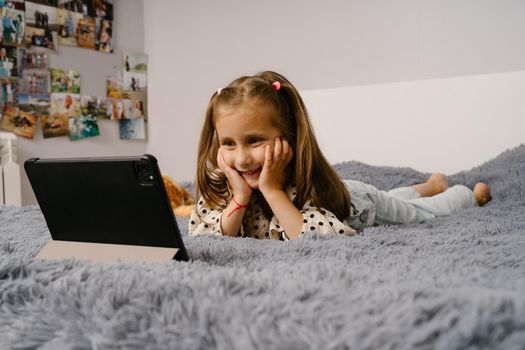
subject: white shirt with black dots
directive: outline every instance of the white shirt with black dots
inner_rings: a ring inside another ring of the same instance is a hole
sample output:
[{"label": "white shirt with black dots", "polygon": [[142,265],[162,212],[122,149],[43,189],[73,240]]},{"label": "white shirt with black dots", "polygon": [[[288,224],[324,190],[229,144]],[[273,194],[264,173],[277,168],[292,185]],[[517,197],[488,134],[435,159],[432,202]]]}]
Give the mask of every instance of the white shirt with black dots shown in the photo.
[{"label": "white shirt with black dots", "polygon": [[[289,240],[282,227],[279,223],[275,215],[270,219],[266,217],[256,197],[252,196],[244,215],[238,237],[249,237],[259,239]],[[303,218],[303,225],[301,234],[308,232],[314,232],[322,234],[332,234],[353,235],[357,232],[351,228],[346,224],[338,220],[334,214],[325,209],[318,209],[311,205],[310,201],[307,201],[301,211]],[[222,235],[220,221],[225,209],[213,209],[209,208],[201,196],[195,206],[189,222],[189,231],[190,235],[212,234],[218,235]],[[289,185],[286,192],[292,202],[296,194],[295,187]]]}]

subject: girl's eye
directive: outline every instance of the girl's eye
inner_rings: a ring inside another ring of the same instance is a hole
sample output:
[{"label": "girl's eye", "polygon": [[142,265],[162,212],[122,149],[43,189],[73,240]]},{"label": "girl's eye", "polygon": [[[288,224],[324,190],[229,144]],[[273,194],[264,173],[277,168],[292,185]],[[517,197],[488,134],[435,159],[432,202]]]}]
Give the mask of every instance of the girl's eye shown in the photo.
[{"label": "girl's eye", "polygon": [[262,140],[258,138],[252,138],[250,139],[249,140],[249,144],[255,144],[261,142]]},{"label": "girl's eye", "polygon": [[225,141],[221,144],[224,146],[232,146],[235,144],[231,141]]}]

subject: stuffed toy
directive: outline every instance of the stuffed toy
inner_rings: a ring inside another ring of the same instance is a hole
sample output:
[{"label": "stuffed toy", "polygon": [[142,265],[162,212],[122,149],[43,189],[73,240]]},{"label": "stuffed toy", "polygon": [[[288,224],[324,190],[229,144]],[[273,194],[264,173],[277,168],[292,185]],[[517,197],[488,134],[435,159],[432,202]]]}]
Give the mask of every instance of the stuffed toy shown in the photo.
[{"label": "stuffed toy", "polygon": [[190,216],[193,210],[194,200],[190,192],[175,182],[172,178],[165,174],[162,174],[163,181],[173,210],[176,216]]}]

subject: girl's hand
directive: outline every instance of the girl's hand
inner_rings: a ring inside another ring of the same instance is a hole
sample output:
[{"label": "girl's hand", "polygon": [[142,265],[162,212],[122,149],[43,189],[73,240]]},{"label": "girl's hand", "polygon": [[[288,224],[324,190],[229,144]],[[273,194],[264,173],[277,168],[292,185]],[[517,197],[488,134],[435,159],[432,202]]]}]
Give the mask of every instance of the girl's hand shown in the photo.
[{"label": "girl's hand", "polygon": [[293,151],[286,139],[282,137],[276,137],[273,149],[267,144],[265,151],[265,161],[259,179],[259,190],[265,195],[273,191],[283,191],[284,189],[286,178],[286,170],[293,158]]},{"label": "girl's hand", "polygon": [[250,199],[252,191],[248,184],[241,175],[237,171],[226,164],[223,157],[221,151],[220,147],[217,154],[217,162],[220,170],[225,174],[229,184],[237,201],[241,203],[248,203]]}]

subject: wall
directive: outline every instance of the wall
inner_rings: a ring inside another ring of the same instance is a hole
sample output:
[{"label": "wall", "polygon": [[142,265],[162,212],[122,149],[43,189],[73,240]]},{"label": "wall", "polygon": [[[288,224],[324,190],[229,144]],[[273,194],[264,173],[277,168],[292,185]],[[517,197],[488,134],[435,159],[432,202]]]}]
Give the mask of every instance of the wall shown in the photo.
[{"label": "wall", "polygon": [[[322,110],[322,90],[350,86],[354,97],[364,95],[370,100],[347,109],[347,113],[313,113],[314,125],[344,125],[349,129],[348,120],[357,121],[365,108],[372,107],[376,135],[409,133],[426,137],[414,148],[412,143],[400,138],[393,147],[390,140],[372,136],[361,140],[360,152],[333,153],[332,149],[342,149],[340,143],[321,129],[319,133],[320,142],[331,160],[353,159],[391,165],[409,164],[418,169],[429,170],[427,160],[430,153],[438,166],[450,171],[471,166],[474,161],[485,160],[516,144],[515,130],[523,130],[525,118],[516,119],[519,111],[515,108],[504,126],[498,122],[506,98],[491,103],[491,91],[499,87],[509,92],[514,85],[508,80],[475,78],[485,74],[517,71],[520,78],[525,67],[525,43],[522,39],[525,32],[525,1],[457,0],[432,1],[420,0],[384,0],[358,1],[336,0],[327,2],[291,0],[245,1],[228,0],[164,1],[157,0],[146,3],[144,16],[146,49],[150,56],[150,102],[152,136],[147,151],[156,155],[163,169],[179,180],[194,179],[197,142],[206,105],[213,92],[238,76],[268,69],[280,71],[305,92],[312,109]],[[443,140],[437,133],[429,132],[431,116],[438,116],[440,125],[454,126],[463,137],[458,140],[446,139],[452,145],[442,149],[434,146]],[[482,148],[487,138],[493,126],[498,126],[498,141]],[[472,81],[460,81],[461,86],[454,95],[455,81],[447,78],[472,76]],[[483,119],[477,120],[474,113],[492,105],[491,113],[483,113]],[[418,116],[418,122],[407,125],[403,115]],[[465,146],[480,149],[477,155],[464,152]],[[389,85],[413,80],[415,85]],[[350,141],[344,146],[349,150],[355,149],[355,144]],[[450,168],[445,167],[451,159],[459,159]],[[430,89],[428,93],[417,94],[419,88]],[[398,104],[393,100],[400,95],[404,95]],[[505,132],[513,136],[505,143]],[[412,103],[423,97],[427,102]],[[477,83],[490,85],[478,89]],[[513,101],[512,108],[522,106]],[[434,114],[417,114],[434,110]],[[375,98],[382,108],[372,103]],[[436,79],[435,84],[424,81]],[[467,119],[463,111],[469,109]],[[493,82],[501,85],[490,87]]]},{"label": "wall", "polygon": [[[86,49],[59,45],[58,55],[50,51],[50,68],[65,68],[80,71],[81,75],[81,94],[97,96],[105,96],[105,76],[115,76],[122,68],[122,50],[144,52],[144,39],[143,0],[114,0],[114,44],[115,50],[113,54],[106,54]],[[123,141],[119,140],[118,123],[103,119],[99,124],[101,135],[94,138],[72,142],[66,137],[53,138],[44,140],[39,127],[34,140],[18,138],[18,153],[21,166],[26,159],[33,157],[64,157],[126,155],[142,154],[146,152],[146,141]],[[35,204],[36,200],[24,171],[22,171],[22,205]]]}]

